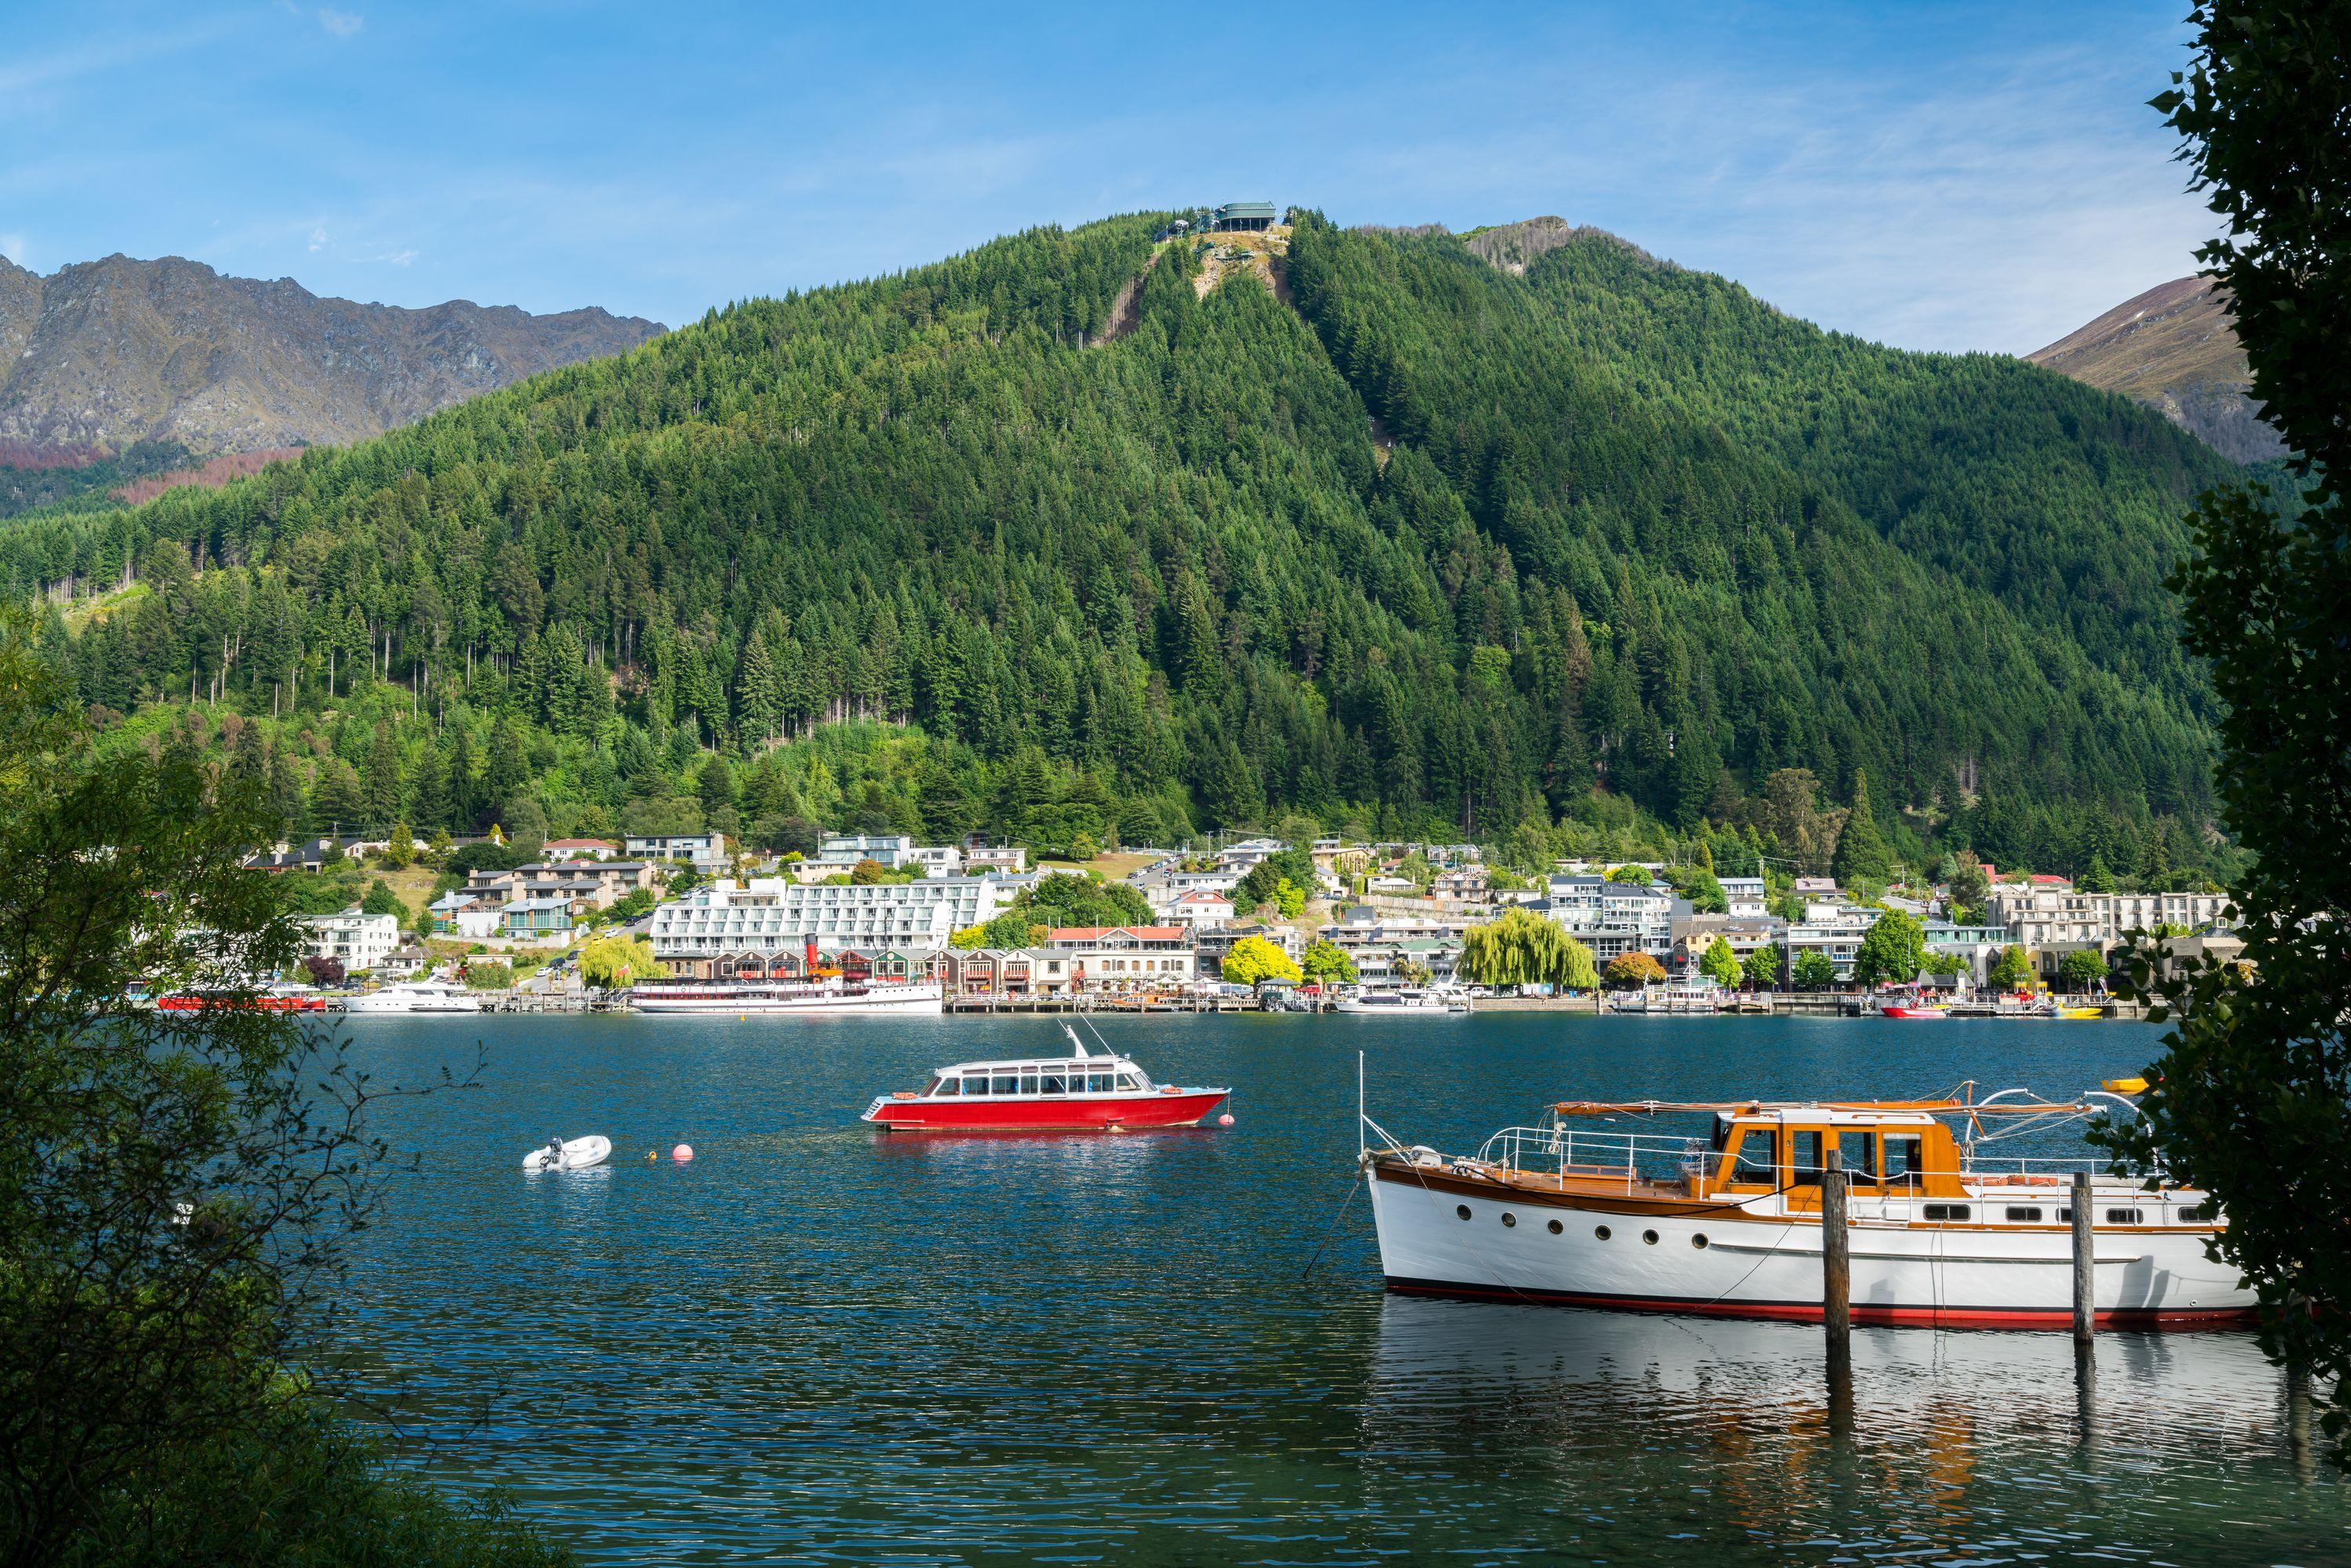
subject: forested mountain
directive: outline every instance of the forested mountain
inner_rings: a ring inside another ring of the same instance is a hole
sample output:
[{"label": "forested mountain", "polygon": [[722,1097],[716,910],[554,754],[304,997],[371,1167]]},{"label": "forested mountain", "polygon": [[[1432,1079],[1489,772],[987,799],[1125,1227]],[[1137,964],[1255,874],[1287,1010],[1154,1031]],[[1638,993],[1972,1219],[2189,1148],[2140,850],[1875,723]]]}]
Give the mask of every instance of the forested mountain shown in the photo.
[{"label": "forested mountain", "polygon": [[[456,299],[419,310],[315,296],[288,277],[269,281],[234,277],[178,256],[143,261],[118,255],[40,276],[0,257],[0,448],[94,455],[143,443],[172,443],[200,455],[360,440],[464,399],[565,363],[625,350],[663,330],[658,324],[590,308],[542,315]],[[23,452],[0,451],[0,465],[23,460]]]},{"label": "forested mountain", "polygon": [[2226,294],[2207,277],[2176,279],[2136,296],[2027,359],[2096,387],[2123,393],[2199,435],[2226,455],[2246,465],[2285,457],[2286,446],[2250,396],[2250,369],[2235,333]]},{"label": "forested mountain", "polygon": [[1351,232],[1301,216],[1276,293],[1241,274],[1200,298],[1194,242],[1155,247],[1152,214],[1021,235],[908,275],[734,307],[622,356],[557,371],[344,451],[319,450],[217,492],[174,492],[133,511],[22,520],[0,534],[0,589],[48,601],[47,643],[126,741],[168,730],[228,747],[314,820],[462,827],[494,816],[570,831],[708,820],[775,839],[791,816],[944,832],[986,824],[1055,848],[1301,817],[1393,833],[1475,834],[1531,860],[1553,847],[1709,825],[1722,849],[1825,861],[1837,812],[1865,770],[1886,836],[1914,856],[1927,837],[2043,866],[2200,862],[2210,813],[2204,678],[2179,653],[2162,574],[2183,543],[2179,513],[2228,466],[2196,441],[2126,402],[2009,359],[1896,353],[1788,319],[1720,279],[1666,267],[1606,235],[1576,230],[1509,270],[1447,235]]}]

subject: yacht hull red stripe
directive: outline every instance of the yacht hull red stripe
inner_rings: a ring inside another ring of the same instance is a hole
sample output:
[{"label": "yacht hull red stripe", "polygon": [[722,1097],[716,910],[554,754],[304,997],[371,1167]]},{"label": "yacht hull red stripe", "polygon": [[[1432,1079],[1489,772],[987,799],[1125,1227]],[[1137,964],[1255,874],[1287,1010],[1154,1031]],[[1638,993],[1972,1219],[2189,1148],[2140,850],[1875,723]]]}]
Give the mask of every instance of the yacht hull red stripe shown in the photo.
[{"label": "yacht hull red stripe", "polygon": [[[1386,1289],[1400,1294],[1534,1304],[1801,1322],[1820,1322],[1824,1315],[1821,1304],[1798,1301],[1733,1301],[1664,1297],[1640,1297],[1479,1285],[1387,1276]],[[2010,1329],[2069,1329],[2072,1323],[2071,1311],[1979,1306],[1902,1307],[1854,1302],[1850,1308],[1853,1322],[1865,1325]],[[2256,1322],[2254,1309],[2228,1308],[2205,1311],[2102,1311],[2096,1313],[2097,1326],[2122,1329],[2239,1328]]]},{"label": "yacht hull red stripe", "polygon": [[1169,1094],[1149,1093],[1096,1099],[1040,1099],[889,1100],[881,1103],[868,1120],[885,1128],[903,1131],[1101,1131],[1114,1126],[1132,1129],[1193,1125],[1204,1118],[1228,1096],[1223,1090]]}]

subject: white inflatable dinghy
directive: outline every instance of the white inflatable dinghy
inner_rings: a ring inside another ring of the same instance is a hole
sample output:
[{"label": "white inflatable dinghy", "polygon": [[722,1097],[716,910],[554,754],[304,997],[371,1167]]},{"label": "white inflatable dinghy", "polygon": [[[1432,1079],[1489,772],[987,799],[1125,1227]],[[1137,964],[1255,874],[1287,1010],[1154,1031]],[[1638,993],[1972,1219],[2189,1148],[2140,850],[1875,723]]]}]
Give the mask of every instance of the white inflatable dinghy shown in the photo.
[{"label": "white inflatable dinghy", "polygon": [[537,1147],[523,1157],[522,1167],[526,1172],[583,1169],[602,1164],[610,1155],[611,1145],[610,1138],[600,1135],[590,1135],[562,1142],[559,1151],[550,1146]]}]

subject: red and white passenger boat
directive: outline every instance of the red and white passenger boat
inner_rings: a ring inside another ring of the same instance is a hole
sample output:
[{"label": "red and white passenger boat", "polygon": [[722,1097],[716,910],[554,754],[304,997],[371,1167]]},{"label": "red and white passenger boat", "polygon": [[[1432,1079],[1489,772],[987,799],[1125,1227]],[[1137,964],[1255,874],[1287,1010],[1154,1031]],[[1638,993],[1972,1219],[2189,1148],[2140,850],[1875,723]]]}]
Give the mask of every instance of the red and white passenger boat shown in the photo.
[{"label": "red and white passenger boat", "polygon": [[888,1130],[942,1132],[1111,1132],[1197,1125],[1230,1095],[1229,1088],[1190,1088],[1155,1083],[1134,1061],[1107,1051],[1092,1055],[1075,1030],[1064,1025],[1076,1054],[1065,1058],[966,1062],[937,1069],[925,1089],[877,1095],[860,1119]]},{"label": "red and white passenger boat", "polygon": [[[1375,1140],[1364,1148],[1386,1285],[1405,1293],[1818,1322],[1823,1316],[1822,1183],[1831,1150],[1847,1170],[1851,1312],[1855,1323],[2053,1329],[2072,1322],[2071,1186],[2074,1171],[2092,1172],[2095,1313],[2099,1323],[2144,1328],[2202,1327],[2250,1322],[2257,1303],[2233,1268],[2205,1256],[2224,1219],[2207,1193],[2106,1176],[2099,1159],[1994,1157],[1984,1145],[2036,1125],[2045,1131],[2125,1102],[2108,1093],[2055,1104],[2006,1091],[1985,1101],[1957,1095],[1907,1103],[1560,1103],[1546,1126],[1504,1129],[1474,1157],[1404,1145],[1365,1120]],[[1620,1130],[1656,1117],[1698,1117],[1708,1132],[1687,1138]]]},{"label": "red and white passenger boat", "polygon": [[185,1014],[229,1010],[281,1013],[312,1013],[327,1011],[327,999],[309,988],[294,983],[277,983],[256,991],[189,991],[161,994],[151,999],[153,1009],[166,1013]]}]

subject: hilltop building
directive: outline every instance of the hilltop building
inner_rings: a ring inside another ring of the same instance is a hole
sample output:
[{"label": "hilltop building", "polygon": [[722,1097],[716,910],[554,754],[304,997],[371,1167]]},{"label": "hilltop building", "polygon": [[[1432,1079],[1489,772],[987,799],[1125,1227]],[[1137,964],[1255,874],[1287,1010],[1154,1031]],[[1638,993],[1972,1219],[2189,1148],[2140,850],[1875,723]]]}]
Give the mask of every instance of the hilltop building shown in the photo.
[{"label": "hilltop building", "polygon": [[1274,226],[1279,220],[1279,212],[1275,204],[1269,202],[1237,202],[1226,204],[1216,210],[1204,226],[1212,232],[1262,232]]}]

